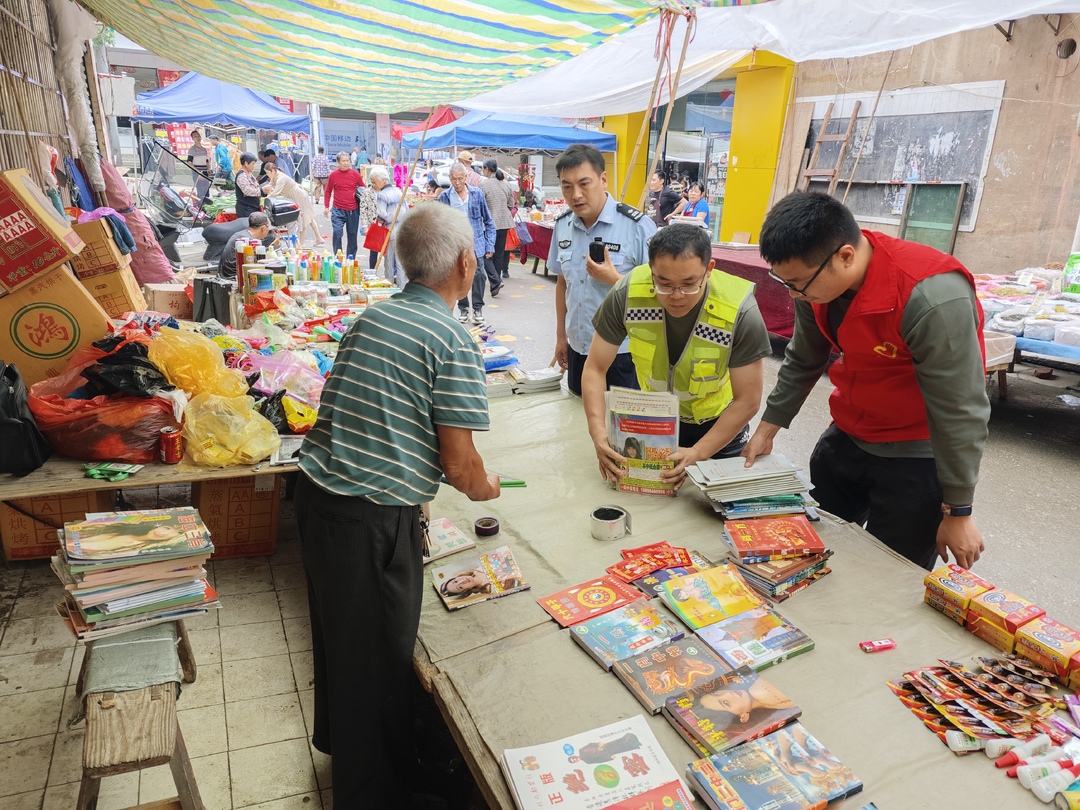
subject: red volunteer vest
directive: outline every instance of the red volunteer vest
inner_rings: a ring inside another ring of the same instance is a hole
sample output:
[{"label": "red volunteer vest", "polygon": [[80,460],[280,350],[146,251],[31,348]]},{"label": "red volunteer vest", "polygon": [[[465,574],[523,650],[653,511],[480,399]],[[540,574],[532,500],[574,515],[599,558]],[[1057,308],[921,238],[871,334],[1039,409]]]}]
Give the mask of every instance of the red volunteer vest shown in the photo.
[{"label": "red volunteer vest", "polygon": [[[818,329],[829,338],[840,357],[830,368],[830,380],[836,386],[830,397],[831,415],[838,428],[851,436],[867,442],[892,442],[930,439],[925,402],[918,386],[912,356],[901,334],[904,310],[913,289],[921,281],[934,275],[956,271],[962,273],[974,289],[974,281],[969,271],[956,259],[931,247],[863,230],[874,251],[863,285],[856,294],[834,338],[829,327],[827,304],[812,304]],[[978,337],[984,359],[982,307],[976,298],[979,322]]]}]

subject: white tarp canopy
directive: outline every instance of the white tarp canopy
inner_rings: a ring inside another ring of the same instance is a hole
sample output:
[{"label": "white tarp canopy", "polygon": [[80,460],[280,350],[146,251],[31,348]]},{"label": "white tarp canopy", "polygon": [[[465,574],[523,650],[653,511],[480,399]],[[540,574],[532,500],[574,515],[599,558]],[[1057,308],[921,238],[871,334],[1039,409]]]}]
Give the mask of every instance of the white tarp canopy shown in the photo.
[{"label": "white tarp canopy", "polygon": [[[775,0],[759,5],[698,9],[697,31],[689,47],[677,93],[680,97],[702,86],[755,48],[773,52],[797,62],[820,59],[854,57],[908,47],[937,37],[1033,15],[1080,12],[1080,0]],[[463,107],[490,111],[568,117],[615,115],[646,109],[657,66],[653,56],[659,23],[655,17],[644,24],[555,67],[495,90],[458,102]],[[671,36],[672,70],[676,66],[685,30],[680,21]],[[667,101],[666,89],[661,92],[660,104]]]}]

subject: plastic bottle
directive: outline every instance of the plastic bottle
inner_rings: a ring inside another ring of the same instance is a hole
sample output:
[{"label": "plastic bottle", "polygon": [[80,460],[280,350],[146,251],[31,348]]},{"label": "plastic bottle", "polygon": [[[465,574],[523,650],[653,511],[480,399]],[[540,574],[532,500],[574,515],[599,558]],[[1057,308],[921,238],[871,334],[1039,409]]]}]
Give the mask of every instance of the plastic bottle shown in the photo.
[{"label": "plastic bottle", "polygon": [[945,732],[946,742],[951,751],[957,752],[981,750],[985,748],[987,740],[973,737],[960,730],[951,730]]},{"label": "plastic bottle", "polygon": [[984,750],[988,758],[997,759],[1013,749],[1023,744],[1023,740],[1012,738],[1001,738],[997,739],[987,740]]},{"label": "plastic bottle", "polygon": [[1071,767],[1075,764],[1072,760],[1066,759],[1022,766],[1017,769],[1017,777],[1021,785],[1027,789],[1031,789],[1034,783],[1050,775]]},{"label": "plastic bottle", "polygon": [[1032,784],[1032,791],[1043,803],[1048,803],[1054,800],[1054,796],[1067,788],[1080,777],[1080,765],[1076,765],[1048,775]]},{"label": "plastic bottle", "polygon": [[996,768],[1007,768],[1030,756],[1037,756],[1047,753],[1052,745],[1052,739],[1046,734],[1041,734],[1022,745],[1013,748],[995,761]]},{"label": "plastic bottle", "polygon": [[1053,747],[1049,751],[1042,755],[1029,757],[1020,761],[1006,771],[1006,775],[1010,778],[1017,778],[1017,774],[1018,768],[1029,765],[1034,765],[1046,762],[1065,760],[1068,756],[1063,748]]},{"label": "plastic bottle", "polygon": [[1055,810],[1075,810],[1076,807],[1080,807],[1080,789],[1060,792],[1055,796]]}]

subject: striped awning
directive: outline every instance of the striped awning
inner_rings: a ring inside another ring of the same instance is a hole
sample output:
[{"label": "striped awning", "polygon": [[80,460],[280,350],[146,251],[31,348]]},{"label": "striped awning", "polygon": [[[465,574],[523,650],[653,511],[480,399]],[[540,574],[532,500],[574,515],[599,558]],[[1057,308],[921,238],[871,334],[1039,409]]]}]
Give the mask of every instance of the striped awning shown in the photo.
[{"label": "striped awning", "polygon": [[754,5],[768,0],[458,0],[186,0],[78,0],[92,15],[148,50],[185,67],[226,82],[279,96],[378,112],[394,112],[473,97],[553,67],[645,22],[664,8]]}]

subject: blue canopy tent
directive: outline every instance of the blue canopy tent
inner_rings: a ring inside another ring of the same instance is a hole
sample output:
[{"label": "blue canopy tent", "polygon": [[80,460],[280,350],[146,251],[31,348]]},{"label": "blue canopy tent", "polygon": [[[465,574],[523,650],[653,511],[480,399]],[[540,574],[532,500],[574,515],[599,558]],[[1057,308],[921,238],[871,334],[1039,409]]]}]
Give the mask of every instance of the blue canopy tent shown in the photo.
[{"label": "blue canopy tent", "polygon": [[267,94],[221,82],[191,71],[174,83],[158,90],[138,94],[136,98],[136,114],[131,120],[154,123],[198,123],[302,133],[310,133],[310,123],[307,116],[291,114]]},{"label": "blue canopy tent", "polygon": [[[560,119],[536,116],[523,116],[472,111],[452,123],[428,131],[424,143],[424,149],[450,149],[457,148],[535,150],[540,151],[561,151],[573,143],[587,143],[602,151],[615,152],[617,140],[615,135],[581,129],[563,124]],[[403,136],[401,142],[404,149],[418,149],[423,132],[414,132]]]}]

